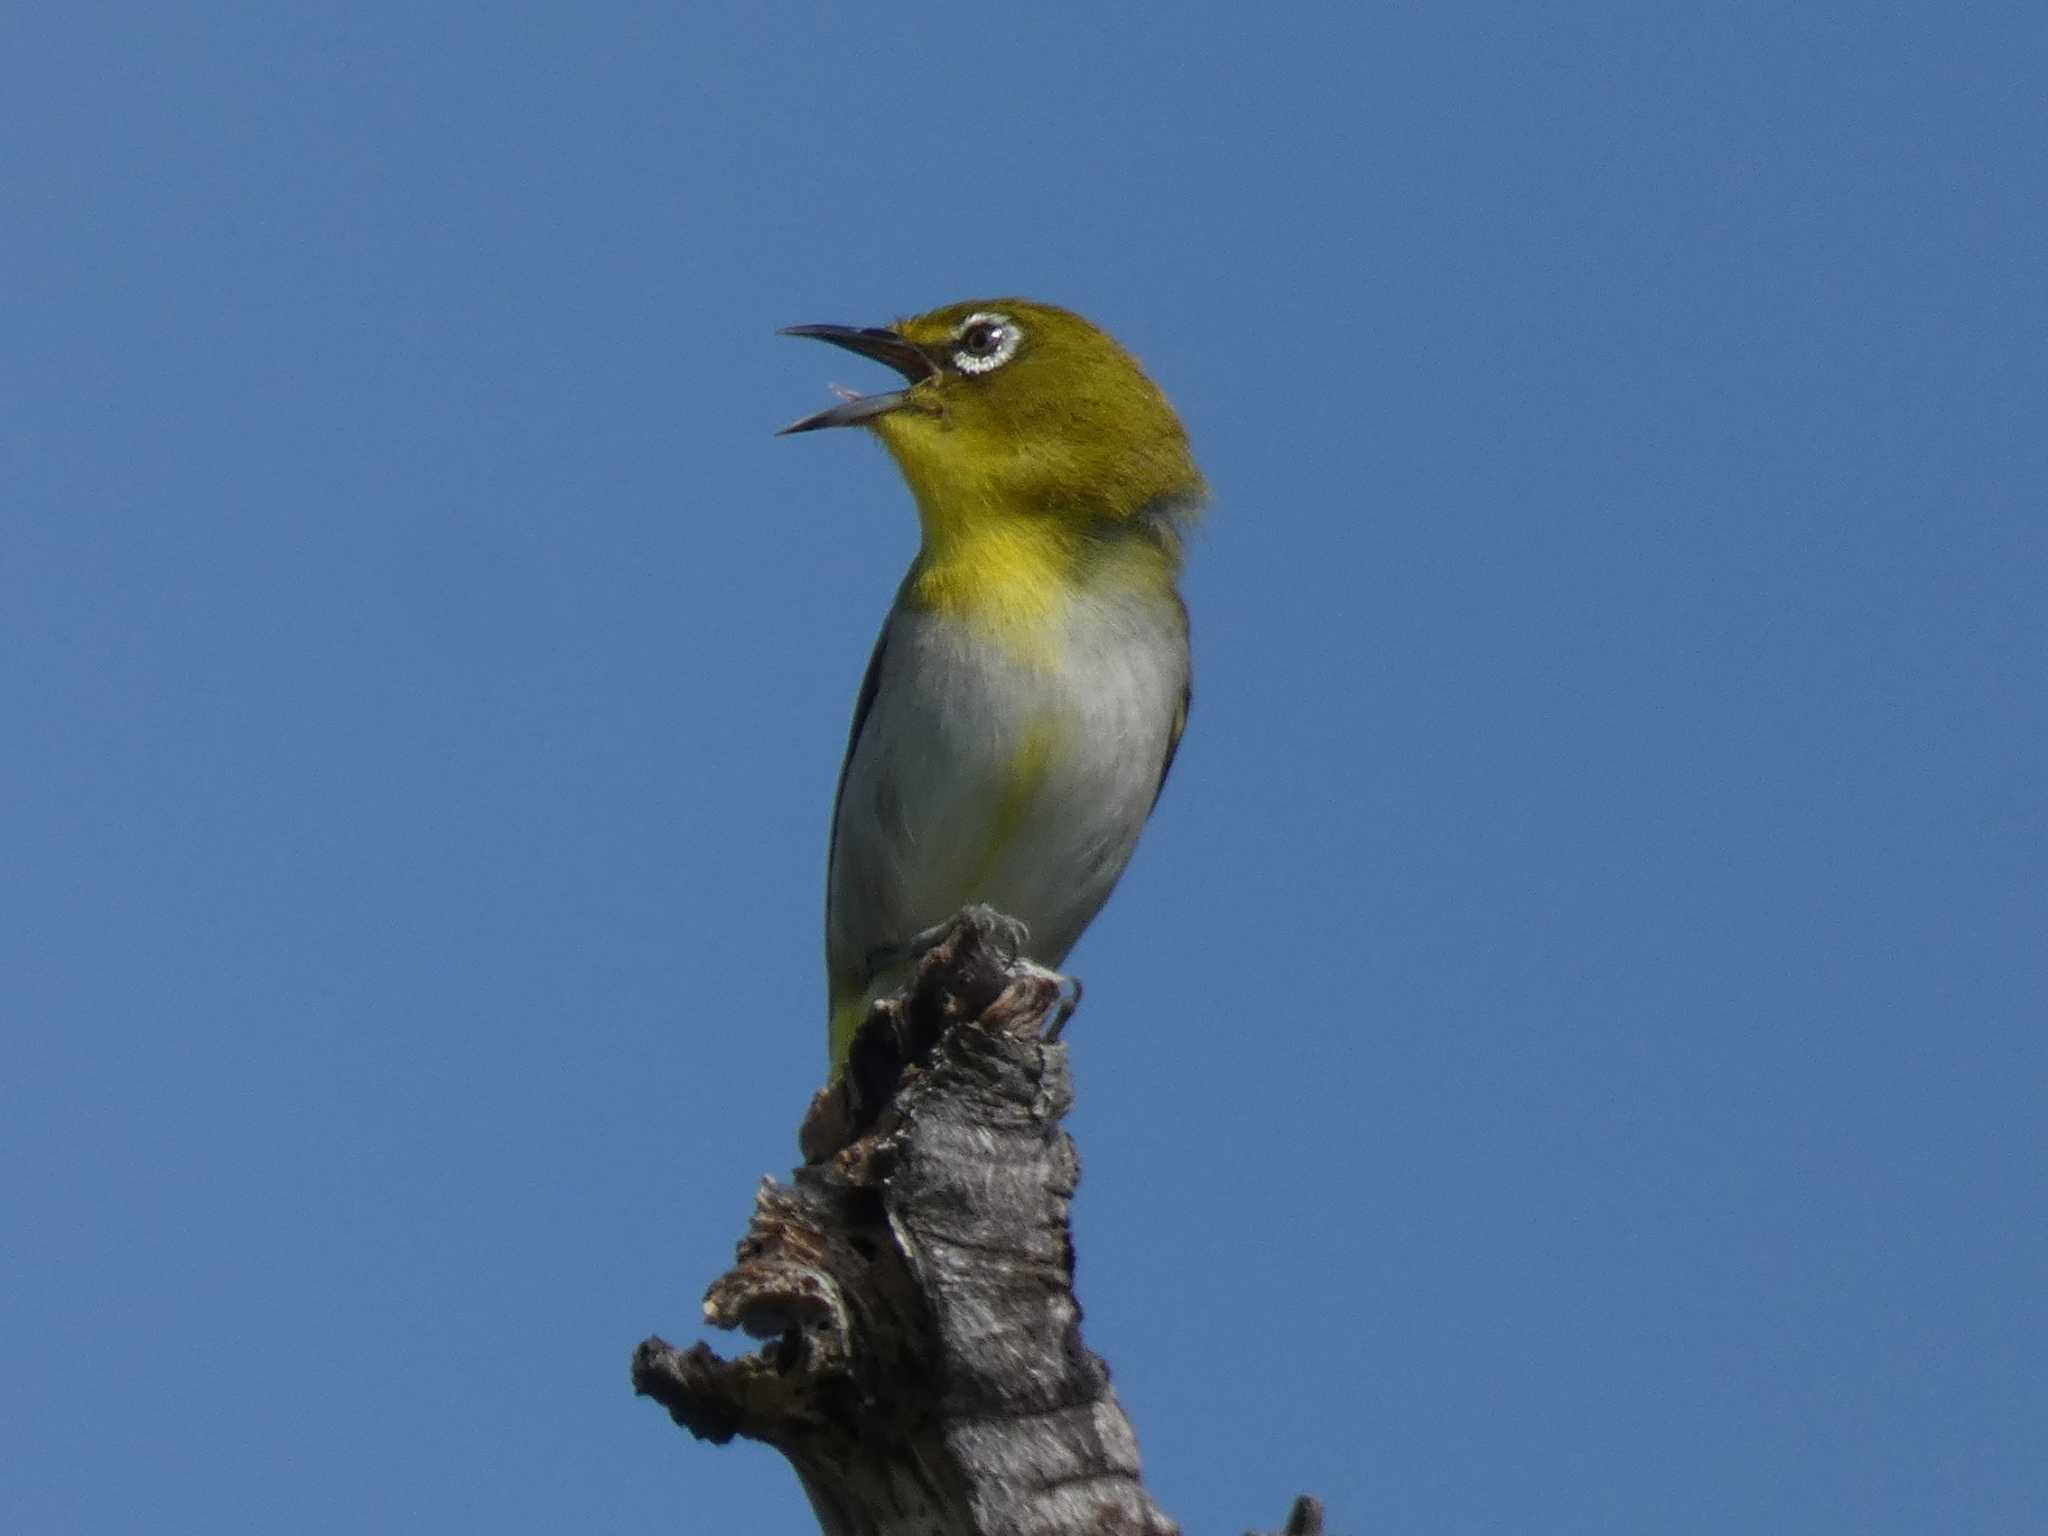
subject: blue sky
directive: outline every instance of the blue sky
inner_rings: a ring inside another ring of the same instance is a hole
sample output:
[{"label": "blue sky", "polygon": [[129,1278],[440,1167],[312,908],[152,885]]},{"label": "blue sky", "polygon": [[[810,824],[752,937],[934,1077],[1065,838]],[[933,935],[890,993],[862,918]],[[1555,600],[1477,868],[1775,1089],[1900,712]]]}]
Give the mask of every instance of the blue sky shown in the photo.
[{"label": "blue sky", "polygon": [[866,365],[772,331],[1016,292],[1078,307],[1124,338],[1177,400],[1217,494],[1191,562],[1197,705],[1174,779],[1125,885],[1076,954],[1080,1292],[1164,1505],[1193,1530],[1243,1530],[1313,1489],[1344,1531],[2010,1532],[2048,1524],[2048,898],[2047,22],[2037,6],[1423,4],[1313,7],[71,6],[16,15],[0,70],[0,1053],[0,1526],[31,1531],[805,1529],[795,1481],[769,1452],[696,1446],[626,1387],[629,1349],[652,1330],[683,1340],[824,1064],[819,912],[828,805],[860,669],[916,533],[886,456],[855,434],[771,437]]}]

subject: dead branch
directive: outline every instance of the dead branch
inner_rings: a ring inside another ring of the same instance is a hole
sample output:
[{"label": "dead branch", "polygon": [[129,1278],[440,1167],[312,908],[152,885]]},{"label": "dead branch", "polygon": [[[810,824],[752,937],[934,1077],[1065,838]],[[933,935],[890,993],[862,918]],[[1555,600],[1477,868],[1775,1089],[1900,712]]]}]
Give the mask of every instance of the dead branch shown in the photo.
[{"label": "dead branch", "polygon": [[[737,1435],[777,1447],[795,1467],[826,1535],[1170,1536],[1178,1530],[1142,1487],[1135,1435],[1110,1386],[1108,1367],[1081,1342],[1068,1214],[1080,1162],[1060,1123],[1073,1102],[1066,1049],[1046,1036],[1064,1011],[1061,979],[1004,951],[1004,922],[983,908],[958,915],[902,992],[877,1004],[855,1040],[847,1070],[815,1098],[799,1137],[806,1161],[787,1185],[765,1180],[735,1266],[708,1290],[705,1318],[766,1341],[758,1351],[726,1361],[701,1342],[682,1351],[651,1337],[634,1354],[633,1385],[698,1437],[722,1443]],[[1291,1536],[1321,1536],[1320,1508],[1301,1500],[1286,1527]]]}]

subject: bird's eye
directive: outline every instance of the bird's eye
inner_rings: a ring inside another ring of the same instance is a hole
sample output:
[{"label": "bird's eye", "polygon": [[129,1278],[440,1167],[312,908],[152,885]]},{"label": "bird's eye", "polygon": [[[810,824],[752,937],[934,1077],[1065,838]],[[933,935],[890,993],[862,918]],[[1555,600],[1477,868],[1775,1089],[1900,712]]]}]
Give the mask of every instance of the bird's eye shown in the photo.
[{"label": "bird's eye", "polygon": [[968,317],[955,332],[958,348],[953,355],[954,364],[966,373],[986,373],[1009,361],[1022,339],[1021,332],[1014,322],[999,314],[977,313]]}]

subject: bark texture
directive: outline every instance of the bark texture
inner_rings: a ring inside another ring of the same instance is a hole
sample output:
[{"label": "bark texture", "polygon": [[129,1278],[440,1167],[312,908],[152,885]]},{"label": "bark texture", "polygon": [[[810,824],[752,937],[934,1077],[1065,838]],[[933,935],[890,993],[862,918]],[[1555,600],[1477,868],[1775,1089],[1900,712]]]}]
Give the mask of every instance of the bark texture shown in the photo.
[{"label": "bark texture", "polygon": [[[1009,953],[1006,921],[983,908],[956,916],[902,993],[878,1003],[855,1040],[846,1072],[816,1097],[798,1138],[806,1161],[787,1185],[765,1180],[734,1268],[713,1283],[703,1304],[707,1321],[766,1341],[756,1352],[724,1360],[702,1342],[681,1350],[652,1337],[634,1353],[633,1384],[699,1437],[722,1443],[736,1435],[773,1445],[793,1464],[827,1536],[1097,1536],[1169,1536],[1179,1530],[1142,1487],[1135,1435],[1110,1386],[1107,1366],[1081,1342],[1068,1215],[1079,1159],[1060,1122],[1073,1101],[1066,1049],[1052,1038],[1070,1007],[1062,979]],[[1320,1536],[1320,1509],[1303,1499],[1285,1527],[1292,1536]]]}]

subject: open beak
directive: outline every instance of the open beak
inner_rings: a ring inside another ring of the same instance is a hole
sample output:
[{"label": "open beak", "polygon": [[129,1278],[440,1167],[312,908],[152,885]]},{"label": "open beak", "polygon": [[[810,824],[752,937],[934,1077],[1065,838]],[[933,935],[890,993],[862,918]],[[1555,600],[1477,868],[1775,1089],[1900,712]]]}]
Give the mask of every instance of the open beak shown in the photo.
[{"label": "open beak", "polygon": [[831,427],[854,425],[899,408],[908,401],[911,387],[939,373],[936,367],[917,346],[892,330],[819,324],[786,327],[777,334],[819,339],[888,365],[904,376],[908,385],[903,389],[868,395],[849,395],[841,403],[795,422],[780,431],[779,436]]}]

